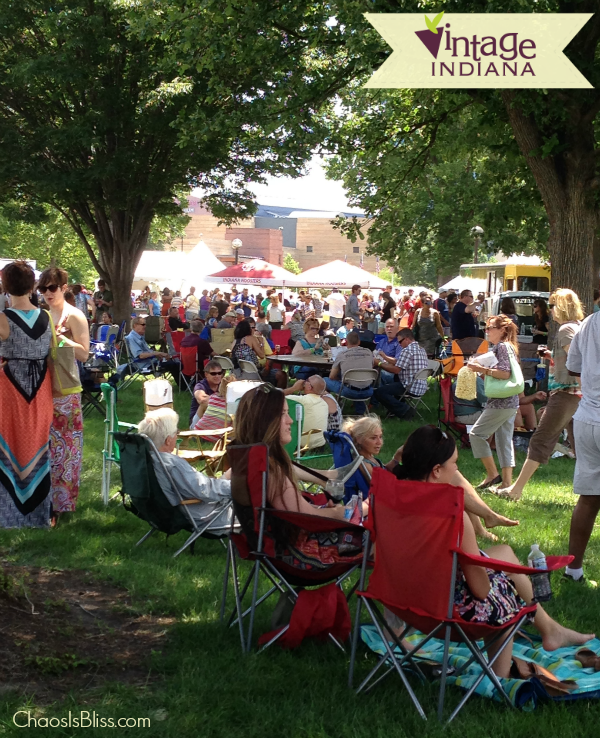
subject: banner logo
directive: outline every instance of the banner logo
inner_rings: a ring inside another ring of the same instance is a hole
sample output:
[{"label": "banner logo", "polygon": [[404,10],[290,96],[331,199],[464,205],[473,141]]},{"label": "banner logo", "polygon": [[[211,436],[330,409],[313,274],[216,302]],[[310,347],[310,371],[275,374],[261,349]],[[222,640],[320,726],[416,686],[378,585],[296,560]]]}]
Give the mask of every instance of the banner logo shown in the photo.
[{"label": "banner logo", "polygon": [[441,12],[433,18],[419,14],[364,14],[367,20],[393,49],[393,53],[365,84],[367,88],[586,88],[593,87],[561,51],[594,14],[448,14]]}]

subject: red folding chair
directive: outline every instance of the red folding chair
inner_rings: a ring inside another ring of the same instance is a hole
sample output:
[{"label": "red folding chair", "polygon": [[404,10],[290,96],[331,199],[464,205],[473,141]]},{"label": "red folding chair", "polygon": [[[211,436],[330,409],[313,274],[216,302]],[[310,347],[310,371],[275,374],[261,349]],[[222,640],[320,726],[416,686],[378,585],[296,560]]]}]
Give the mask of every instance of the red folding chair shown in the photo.
[{"label": "red folding chair", "polygon": [[[464,696],[449,718],[448,723],[455,717],[485,676],[490,679],[508,704],[512,706],[509,698],[491,667],[529,614],[535,612],[537,605],[526,606],[502,627],[463,621],[454,603],[455,582],[458,564],[477,564],[496,571],[530,574],[540,571],[498,560],[467,555],[460,550],[463,528],[463,489],[455,486],[396,480],[387,470],[375,469],[373,473],[370,500],[369,516],[365,524],[369,539],[376,543],[375,565],[366,590],[365,583],[367,560],[365,555],[357,596],[357,608],[348,682],[352,685],[362,606],[366,608],[386,649],[376,665],[362,682],[357,691],[372,687],[394,670],[399,675],[421,717],[427,718],[408,680],[404,669],[408,664],[422,676],[417,653],[434,636],[445,638],[437,718],[442,719],[448,666],[450,641],[464,642],[473,656],[455,675],[459,676],[475,659],[482,668],[482,673]],[[397,636],[389,630],[375,602],[381,603],[405,622],[405,629]],[[489,661],[475,641],[492,636],[496,640],[505,639],[498,652]],[[401,641],[412,627],[425,634],[420,642],[408,652]],[[555,570],[566,566],[574,557],[547,557],[548,570]],[[388,670],[372,681],[385,664]]]},{"label": "red folding chair", "polygon": [[[221,615],[224,613],[230,562],[232,568],[235,598],[235,609],[229,620],[229,627],[238,624],[242,649],[245,653],[251,650],[256,608],[275,593],[285,593],[295,602],[299,597],[294,587],[311,587],[334,583],[339,586],[359,567],[356,561],[334,563],[325,570],[303,569],[281,560],[281,554],[276,553],[276,526],[289,525],[313,532],[363,533],[363,528],[344,521],[292,512],[276,510],[267,506],[268,472],[268,447],[263,444],[246,445],[230,446],[227,450],[232,472],[231,481],[232,496],[235,514],[243,530],[240,534],[232,533],[229,542],[228,566],[226,567]],[[239,584],[236,559],[236,552],[239,557],[252,563],[252,568],[243,586]],[[276,642],[289,628],[289,624],[279,631],[261,647],[261,651]],[[270,585],[266,593],[259,596],[259,582],[261,573]],[[251,585],[251,605],[243,612],[243,600]],[[343,652],[345,647],[329,632],[329,637]],[[248,627],[245,635],[243,621],[248,617]],[[356,585],[346,595],[351,597]]]},{"label": "red folding chair", "polygon": [[[289,342],[291,338],[291,331],[283,329],[277,330],[273,329],[270,336],[271,340],[275,345],[279,345],[282,349],[289,348]],[[282,354],[288,352],[282,351]]]},{"label": "red folding chair", "polygon": [[186,334],[182,331],[172,331],[171,336],[173,343],[174,349],[177,354],[179,354],[181,350],[181,344]]},{"label": "red folding chair", "polygon": [[193,395],[193,388],[197,380],[199,372],[198,363],[198,350],[197,346],[183,347],[180,346],[179,351],[181,365],[180,378],[180,384],[179,388],[181,391],[181,382],[183,382],[190,393]]}]

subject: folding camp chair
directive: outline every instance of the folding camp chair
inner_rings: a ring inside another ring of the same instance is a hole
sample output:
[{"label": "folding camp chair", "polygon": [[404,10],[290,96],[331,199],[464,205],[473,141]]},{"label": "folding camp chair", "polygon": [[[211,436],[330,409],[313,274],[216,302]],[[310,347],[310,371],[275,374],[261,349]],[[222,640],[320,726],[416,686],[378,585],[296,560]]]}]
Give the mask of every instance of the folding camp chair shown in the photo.
[{"label": "folding camp chair", "polygon": [[[184,530],[191,534],[184,543],[174,554],[173,559],[194,543],[198,537],[208,534],[212,537],[226,537],[231,532],[231,523],[219,525],[218,520],[227,516],[227,511],[231,506],[231,502],[221,505],[215,505],[214,509],[202,519],[196,520],[191,514],[189,507],[197,502],[182,498],[171,475],[150,438],[143,434],[117,433],[115,437],[121,458],[121,475],[123,486],[122,495],[130,498],[131,504],[126,508],[151,525],[150,530],[136,543],[137,547],[156,532],[162,532],[169,536]],[[168,484],[171,492],[180,502],[173,506],[164,493],[157,476],[153,462],[156,459],[164,479]]]},{"label": "folding camp chair", "polygon": [[452,340],[451,349],[452,356],[443,360],[443,368],[444,374],[456,377],[457,373],[473,355],[486,353],[490,348],[487,341],[478,337],[469,337],[464,339]]},{"label": "folding camp chair", "polygon": [[130,386],[134,382],[136,378],[140,376],[145,378],[150,377],[157,377],[159,361],[152,360],[151,364],[148,366],[140,367],[132,358],[128,341],[128,336],[125,336],[123,343],[127,364],[127,376],[123,379],[119,389],[123,390]]},{"label": "folding camp chair", "polygon": [[278,330],[272,329],[270,338],[274,345],[278,345],[281,347],[289,347],[289,342],[291,338],[291,331],[288,329],[282,329]]},{"label": "folding camp chair", "polygon": [[[239,625],[242,651],[249,652],[251,648],[256,608],[275,593],[287,594],[294,603],[299,596],[294,587],[306,587],[322,585],[334,582],[339,586],[358,568],[354,562],[338,562],[322,570],[302,569],[285,560],[275,551],[278,546],[276,528],[282,523],[312,532],[344,531],[361,532],[363,527],[330,518],[278,510],[267,506],[268,474],[268,447],[262,443],[246,446],[230,446],[228,452],[232,474],[232,496],[235,515],[241,526],[242,533],[230,535],[229,547],[235,594],[235,609],[229,621],[230,626]],[[241,589],[237,575],[236,552],[239,557],[252,562],[252,569]],[[259,597],[259,580],[262,572],[270,586],[266,593]],[[273,644],[288,630],[289,626],[284,626],[272,639],[262,646],[261,651]],[[251,605],[243,611],[243,601],[247,591],[251,589]],[[343,650],[343,646],[329,633],[330,639]],[[226,597],[228,572],[227,570],[223,593]],[[248,617],[248,627],[245,634],[243,624]],[[224,600],[220,611],[224,612]]]},{"label": "folding camp chair", "polygon": [[[338,403],[343,411],[346,400],[357,402],[368,400],[372,397],[375,385],[379,377],[378,371],[374,369],[350,369],[345,372],[343,376],[337,398]],[[353,385],[354,382],[370,381],[370,385],[360,389]],[[347,397],[344,393],[348,390],[359,391],[359,396],[353,397]]]},{"label": "folding camp chair", "polygon": [[110,492],[111,472],[113,463],[120,467],[120,454],[118,445],[115,440],[115,434],[122,429],[137,430],[137,426],[133,424],[119,421],[116,408],[117,395],[117,391],[115,387],[107,383],[102,383],[101,388],[102,394],[105,405],[105,423],[104,444],[102,455],[102,472],[101,491],[104,504],[108,505]]},{"label": "folding camp chair", "polygon": [[354,495],[358,495],[361,499],[368,499],[370,484],[370,471],[356,448],[350,435],[341,431],[328,431],[324,435],[331,448],[335,468],[346,468],[360,458],[359,465],[349,478],[345,480],[345,492],[343,500],[346,504]]},{"label": "folding camp chair", "polygon": [[179,352],[179,356],[181,364],[181,369],[179,377],[179,389],[181,390],[181,386],[182,382],[193,397],[193,388],[198,380],[199,371],[198,362],[198,349],[195,345],[189,347],[180,347]]},{"label": "folding camp chair", "polygon": [[[535,612],[536,604],[524,607],[503,626],[463,621],[454,603],[454,596],[458,564],[476,565],[509,573],[534,574],[538,570],[493,559],[465,554],[460,549],[463,531],[464,492],[461,487],[410,481],[400,481],[383,469],[375,469],[372,477],[369,516],[365,523],[369,540],[377,541],[374,569],[365,590],[367,557],[363,557],[350,664],[349,683],[352,687],[362,607],[366,609],[385,647],[385,652],[358,688],[358,692],[373,687],[394,670],[400,677],[421,717],[427,718],[407,678],[405,668],[409,666],[423,677],[419,664],[418,650],[434,637],[444,638],[444,647],[437,719],[442,720],[448,667],[450,641],[458,641],[466,645],[473,657],[459,670],[453,673],[456,677],[475,660],[483,670],[449,717],[451,722],[486,675],[509,705],[510,699],[491,667],[528,615]],[[404,631],[398,636],[388,628],[376,602],[382,604],[405,623]],[[495,656],[488,660],[477,644],[481,638],[505,639]],[[401,642],[412,627],[424,634],[417,645],[408,650]],[[547,557],[548,570],[561,569],[571,561],[572,557]]]},{"label": "folding camp chair", "polygon": [[310,429],[307,431],[303,431],[304,417],[304,405],[291,397],[287,397],[288,410],[293,422],[290,431],[292,436],[291,440],[285,447],[290,457],[297,460],[301,459],[306,460],[331,457],[331,453],[323,454],[310,454],[310,439],[312,435],[323,432],[323,429]]},{"label": "folding camp chair", "polygon": [[[180,431],[178,435],[179,440],[176,454],[192,464],[201,463],[202,467],[198,470],[208,475],[214,477],[222,468],[227,452],[227,445],[229,441],[229,434],[234,430],[231,425],[224,428]],[[179,443],[184,443],[186,439],[193,439],[197,443],[194,449],[180,447]],[[202,448],[202,441],[208,438],[212,438],[214,442],[211,449]]]},{"label": "folding camp chair", "polygon": [[[419,410],[419,406],[423,405],[423,408],[427,408],[424,399],[426,392],[422,395],[418,395],[414,394],[414,389],[418,381],[427,381],[433,374],[433,369],[429,367],[424,368],[417,372],[414,376],[411,383],[406,387],[404,393],[397,398],[398,400],[406,403],[413,409],[420,419],[424,421],[424,419]],[[388,413],[387,417],[393,416],[393,413]]]}]

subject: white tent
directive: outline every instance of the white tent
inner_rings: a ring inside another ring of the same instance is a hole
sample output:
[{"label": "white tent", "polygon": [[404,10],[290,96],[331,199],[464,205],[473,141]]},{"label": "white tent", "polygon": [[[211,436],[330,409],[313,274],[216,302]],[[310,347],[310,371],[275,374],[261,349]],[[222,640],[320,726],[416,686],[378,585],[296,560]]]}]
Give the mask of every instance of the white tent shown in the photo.
[{"label": "white tent", "polygon": [[326,264],[312,268],[295,276],[294,280],[286,281],[286,287],[311,287],[320,288],[335,287],[343,289],[350,289],[353,285],[357,284],[364,288],[381,289],[385,288],[386,282],[365,270],[340,260],[335,260]]},{"label": "white tent", "polygon": [[464,290],[467,289],[471,290],[475,296],[480,292],[485,292],[487,284],[485,279],[479,279],[457,276],[438,288],[438,292],[443,290],[447,290],[459,293]]},{"label": "white tent", "polygon": [[187,253],[180,251],[144,251],[135,273],[133,289],[141,289],[150,282],[162,288],[167,287],[174,290],[187,290],[192,284],[198,289],[203,289],[206,285],[205,277],[214,272],[224,269],[224,265],[212,253],[206,244],[200,241],[191,252]]}]

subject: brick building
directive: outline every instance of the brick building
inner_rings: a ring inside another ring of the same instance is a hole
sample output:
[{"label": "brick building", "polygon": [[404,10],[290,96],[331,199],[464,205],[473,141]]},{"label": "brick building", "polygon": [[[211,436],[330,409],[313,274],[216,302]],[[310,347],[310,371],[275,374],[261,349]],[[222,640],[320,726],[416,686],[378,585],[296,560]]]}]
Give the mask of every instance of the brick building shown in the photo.
[{"label": "brick building", "polygon": [[[191,218],[183,238],[170,245],[188,252],[202,239],[217,257],[225,263],[234,261],[234,253],[230,242],[237,238],[241,240],[240,259],[260,257],[273,264],[282,265],[285,254],[289,253],[304,270],[339,258],[360,267],[362,254],[364,268],[374,273],[376,269],[376,257],[366,255],[367,238],[354,244],[331,225],[331,220],[340,213],[335,212],[260,205],[255,216],[240,222],[235,227],[217,226],[217,220],[202,204],[198,198],[190,196],[185,211]],[[352,213],[342,213],[349,218]]]}]

